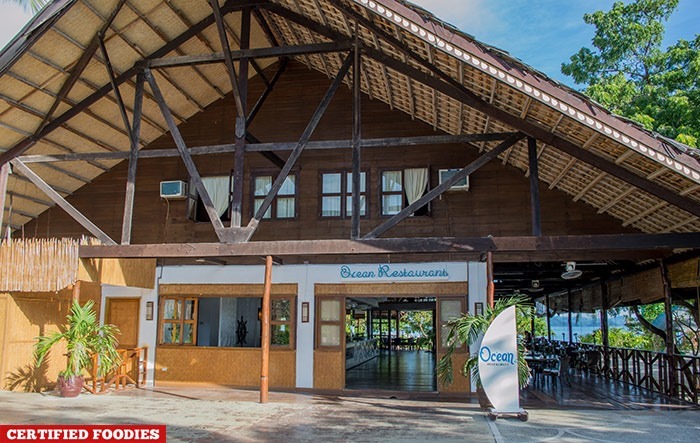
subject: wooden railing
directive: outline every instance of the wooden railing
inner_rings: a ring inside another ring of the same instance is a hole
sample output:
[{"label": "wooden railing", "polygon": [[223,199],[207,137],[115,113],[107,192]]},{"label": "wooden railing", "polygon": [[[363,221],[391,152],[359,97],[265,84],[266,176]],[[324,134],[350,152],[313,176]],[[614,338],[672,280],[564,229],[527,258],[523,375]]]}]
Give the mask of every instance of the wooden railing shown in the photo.
[{"label": "wooden railing", "polygon": [[118,351],[122,358],[121,364],[113,371],[105,376],[99,376],[99,362],[97,356],[93,356],[92,366],[90,370],[90,377],[86,380],[85,389],[94,394],[102,394],[108,392],[112,387],[117,390],[126,388],[127,386],[140,387],[146,383],[148,351],[148,347],[138,347],[140,348],[120,349]]},{"label": "wooden railing", "polygon": [[604,347],[599,345],[586,345],[587,348],[596,350],[601,356],[598,364],[591,369],[602,376],[667,396],[700,405],[700,357],[676,354],[669,354],[643,350],[610,347],[606,353]]}]

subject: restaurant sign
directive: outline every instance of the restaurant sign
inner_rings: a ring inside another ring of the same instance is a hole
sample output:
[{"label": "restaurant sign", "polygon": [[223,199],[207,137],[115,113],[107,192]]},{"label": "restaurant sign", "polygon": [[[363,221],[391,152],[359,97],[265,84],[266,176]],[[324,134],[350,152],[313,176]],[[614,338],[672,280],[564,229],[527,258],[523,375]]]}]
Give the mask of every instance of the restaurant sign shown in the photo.
[{"label": "restaurant sign", "polygon": [[489,327],[482,340],[478,356],[478,366],[480,378],[485,392],[497,413],[522,413],[519,404],[516,322],[515,318],[516,310],[515,306],[511,306],[496,317]]},{"label": "restaurant sign", "polygon": [[349,281],[412,281],[435,280],[444,280],[449,279],[449,272],[443,265],[419,264],[379,264],[377,265],[342,265],[339,269],[339,275],[342,280]]}]

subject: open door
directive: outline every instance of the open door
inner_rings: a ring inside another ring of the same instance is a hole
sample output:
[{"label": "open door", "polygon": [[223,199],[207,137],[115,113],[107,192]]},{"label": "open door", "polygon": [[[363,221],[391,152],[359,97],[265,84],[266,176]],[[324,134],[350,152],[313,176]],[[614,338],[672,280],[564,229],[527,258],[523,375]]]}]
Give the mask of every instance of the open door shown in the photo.
[{"label": "open door", "polygon": [[119,342],[119,348],[134,348],[138,347],[139,315],[140,298],[107,298],[107,307],[105,315],[105,323],[114,325],[118,327],[121,333],[116,335]]}]

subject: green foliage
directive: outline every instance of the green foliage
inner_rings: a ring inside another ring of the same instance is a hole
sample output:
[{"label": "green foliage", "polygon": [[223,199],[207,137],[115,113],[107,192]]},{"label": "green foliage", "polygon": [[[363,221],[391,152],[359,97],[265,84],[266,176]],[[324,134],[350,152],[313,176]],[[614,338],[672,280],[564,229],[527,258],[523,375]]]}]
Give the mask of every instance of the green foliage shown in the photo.
[{"label": "green foliage", "polygon": [[85,368],[91,366],[93,354],[99,357],[99,375],[106,375],[121,363],[121,358],[116,349],[117,345],[115,334],[120,333],[114,325],[100,325],[93,308],[94,302],[89,300],[83,307],[78,301],[74,301],[67,319],[67,324],[62,331],[46,336],[37,337],[37,341],[34,352],[36,360],[36,367],[40,366],[52,347],[62,341],[66,342],[68,359],[66,369],[60,373],[65,377],[80,376]]},{"label": "green foliage", "polygon": [[584,15],[584,21],[597,29],[592,42],[593,48],[582,48],[570,58],[570,63],[562,63],[562,72],[572,77],[577,84],[585,85],[585,93],[613,112],[634,120],[646,128],[696,148],[700,137],[700,43],[698,34],[692,41],[681,40],[664,51],[661,46],[665,30],[664,24],[677,8],[679,0],[637,0],[630,3],[616,2],[609,12],[600,11]]},{"label": "green foliage", "polygon": [[[608,332],[609,347],[648,350],[658,350],[658,343],[653,334],[640,334],[636,331],[620,328],[610,328]],[[590,334],[586,334],[580,337],[581,342],[586,343],[602,345],[602,334],[600,329],[594,331]],[[663,347],[663,343],[660,345]]]},{"label": "green foliage", "polygon": [[[492,321],[503,311],[510,306],[517,306],[516,327],[520,333],[529,330],[529,323],[527,328],[521,330],[520,327],[525,324],[523,317],[529,318],[530,310],[529,299],[524,296],[515,296],[507,298],[503,298],[496,301],[493,308],[487,306],[483,315],[475,315],[470,312],[448,322],[449,331],[446,340],[447,346],[445,355],[438,360],[437,369],[438,380],[445,386],[453,383],[453,370],[452,357],[456,349],[463,343],[469,346],[477,342],[487,330]],[[526,386],[530,373],[529,368],[524,359],[525,350],[522,343],[518,341],[518,375],[520,386]],[[461,370],[462,375],[466,377],[470,374],[475,383],[480,386],[481,382],[478,370],[478,355],[471,355]]]}]

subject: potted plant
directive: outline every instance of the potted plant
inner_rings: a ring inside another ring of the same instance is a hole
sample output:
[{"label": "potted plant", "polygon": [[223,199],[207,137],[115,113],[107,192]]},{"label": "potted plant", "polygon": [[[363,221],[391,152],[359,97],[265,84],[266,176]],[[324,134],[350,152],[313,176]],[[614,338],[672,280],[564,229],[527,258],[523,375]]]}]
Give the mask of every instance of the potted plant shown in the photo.
[{"label": "potted plant", "polygon": [[98,366],[98,375],[104,376],[117,367],[121,362],[121,357],[117,350],[117,341],[115,334],[119,333],[118,328],[112,325],[100,325],[96,314],[93,309],[94,301],[88,301],[82,306],[74,299],[67,320],[67,324],[59,331],[47,336],[38,336],[34,351],[36,360],[35,366],[39,367],[52,347],[61,341],[65,341],[67,349],[67,364],[66,369],[60,372],[57,381],[61,395],[65,397],[76,397],[81,391],[84,383],[83,370],[91,366],[93,356],[97,356]]},{"label": "potted plant", "polygon": [[[494,319],[508,307],[515,305],[523,316],[525,308],[529,308],[529,299],[521,295],[497,300],[493,307],[486,307],[484,313],[479,315],[467,313],[453,320],[448,323],[449,330],[447,338],[447,345],[446,352],[440,359],[437,366],[437,373],[439,381],[446,386],[453,382],[453,373],[452,356],[456,348],[462,343],[470,346],[481,339]],[[483,391],[478,366],[478,354],[473,354],[468,358],[460,372],[465,376],[471,375],[477,387],[477,395],[482,408],[490,405]],[[530,370],[524,358],[525,349],[523,343],[519,341],[517,358],[519,383],[521,387],[527,386],[530,376]]]}]

